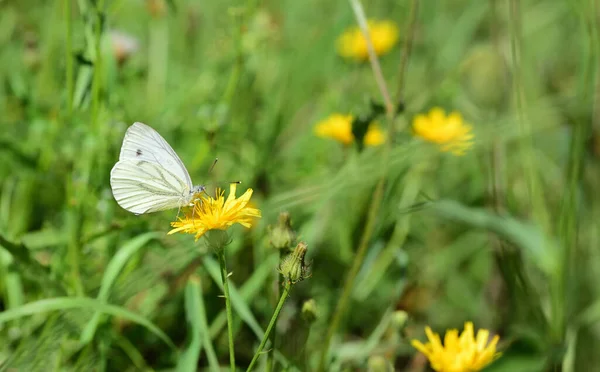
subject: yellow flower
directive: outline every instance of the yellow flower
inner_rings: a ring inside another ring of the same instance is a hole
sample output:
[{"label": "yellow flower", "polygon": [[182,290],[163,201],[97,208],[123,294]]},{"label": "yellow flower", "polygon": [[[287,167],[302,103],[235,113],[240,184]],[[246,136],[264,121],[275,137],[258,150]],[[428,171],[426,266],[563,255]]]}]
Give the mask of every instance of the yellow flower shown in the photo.
[{"label": "yellow flower", "polygon": [[[383,55],[390,51],[396,43],[398,39],[398,27],[392,21],[384,21],[368,20],[368,26],[369,32],[376,55]],[[360,61],[364,61],[368,59],[368,55],[367,42],[358,26],[354,26],[343,33],[337,40],[337,48],[340,55],[345,58],[352,59]]]},{"label": "yellow flower", "polygon": [[334,139],[346,145],[347,145],[353,142],[354,138],[352,131],[352,126],[353,116],[351,115],[333,114],[317,124],[315,128],[315,133],[320,137]]},{"label": "yellow flower", "polygon": [[231,183],[227,201],[224,197],[224,190],[216,189],[216,199],[208,195],[203,195],[198,199],[195,200],[192,209],[182,218],[177,221],[170,223],[173,228],[168,234],[180,232],[194,234],[196,240],[198,239],[209,230],[225,230],[237,222],[248,229],[252,226],[252,218],[261,216],[260,210],[247,206],[254,190],[248,189],[241,197],[235,198],[237,183]]},{"label": "yellow flower", "polygon": [[[327,118],[318,123],[315,127],[315,132],[317,136],[325,138],[331,138],[345,145],[351,144],[355,139],[352,130],[352,123],[354,119],[353,115],[333,114]],[[377,123],[374,122],[369,124],[367,131],[363,139],[363,143],[368,146],[379,146],[385,142],[386,136]]]},{"label": "yellow flower", "polygon": [[363,140],[364,144],[368,146],[378,146],[384,143],[386,139],[385,133],[383,132],[378,124],[374,122],[370,124]]},{"label": "yellow flower", "polygon": [[444,346],[441,342],[440,337],[437,333],[433,333],[429,327],[425,328],[429,343],[423,344],[417,340],[412,340],[411,344],[428,358],[433,369],[439,372],[470,372],[479,371],[495,360],[500,357],[501,353],[496,352],[496,346],[499,340],[499,336],[494,336],[492,340],[488,343],[489,335],[489,331],[485,329],[478,330],[476,338],[474,337],[473,322],[466,322],[464,330],[459,337],[458,330],[452,329],[447,331],[444,338]]},{"label": "yellow flower", "polygon": [[456,155],[463,155],[472,145],[474,136],[472,133],[472,128],[469,124],[465,123],[460,113],[455,111],[446,116],[444,110],[438,107],[433,107],[427,115],[421,114],[417,115],[413,120],[413,130],[416,135],[426,140],[440,145],[442,151],[449,151]]}]

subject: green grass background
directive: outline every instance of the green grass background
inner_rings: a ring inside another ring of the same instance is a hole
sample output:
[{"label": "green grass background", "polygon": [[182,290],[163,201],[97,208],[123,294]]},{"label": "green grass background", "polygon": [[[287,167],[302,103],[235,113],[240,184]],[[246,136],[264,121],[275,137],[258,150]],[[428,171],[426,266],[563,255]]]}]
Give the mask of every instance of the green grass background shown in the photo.
[{"label": "green grass background", "polygon": [[[176,211],[136,216],[121,209],[110,194],[109,173],[118,156],[125,129],[137,120],[150,125],[163,135],[183,160],[195,182],[226,188],[230,181],[242,181],[238,193],[254,188],[253,202],[264,214],[251,230],[234,227],[227,260],[236,288],[234,310],[237,364],[241,370],[248,365],[276,303],[278,252],[269,246],[268,225],[274,225],[280,212],[289,211],[298,237],[308,243],[313,276],[295,285],[278,322],[278,370],[314,370],[323,351],[325,335],[364,230],[375,184],[385,176],[382,204],[344,315],[330,347],[327,371],[368,370],[369,361],[383,354],[395,371],[423,371],[427,362],[410,347],[410,338],[424,339],[424,324],[441,333],[469,321],[500,335],[502,356],[489,371],[600,371],[599,337],[600,219],[600,122],[597,105],[600,6],[594,0],[420,1],[402,95],[405,110],[396,117],[388,167],[382,166],[382,147],[357,150],[313,135],[314,124],[332,113],[368,114],[370,100],[382,101],[370,65],[344,61],[336,54],[335,39],[357,21],[347,1],[206,1],[176,0],[163,4],[164,13],[152,16],[146,1],[0,0],[0,370],[59,371],[211,370],[217,364],[227,367],[227,340],[218,266],[211,251],[188,235],[165,236]],[[464,157],[455,157],[411,136],[411,118],[436,106],[459,111],[474,128],[475,145]],[[374,0],[363,3],[368,18],[393,20],[400,28],[400,43],[379,60],[391,94],[398,99],[400,62],[414,2]],[[139,50],[119,66],[110,48],[110,29],[129,33],[139,41]],[[319,314],[314,324],[301,321],[301,306],[314,298]],[[406,325],[393,323],[396,309],[409,313]],[[208,170],[216,156],[220,161],[209,175]]]}]

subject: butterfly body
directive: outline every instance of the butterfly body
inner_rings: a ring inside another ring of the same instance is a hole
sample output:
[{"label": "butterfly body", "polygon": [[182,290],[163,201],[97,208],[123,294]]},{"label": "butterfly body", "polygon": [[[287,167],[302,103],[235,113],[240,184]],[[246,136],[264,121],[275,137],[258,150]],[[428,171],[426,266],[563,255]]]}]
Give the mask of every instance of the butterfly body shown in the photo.
[{"label": "butterfly body", "polygon": [[110,181],[113,194],[118,204],[125,209],[135,214],[141,214],[188,206],[198,194],[206,190],[203,185],[193,185],[189,174],[182,161],[168,143],[154,129],[140,122],[136,122],[127,129],[120,152],[119,160],[111,170]]}]

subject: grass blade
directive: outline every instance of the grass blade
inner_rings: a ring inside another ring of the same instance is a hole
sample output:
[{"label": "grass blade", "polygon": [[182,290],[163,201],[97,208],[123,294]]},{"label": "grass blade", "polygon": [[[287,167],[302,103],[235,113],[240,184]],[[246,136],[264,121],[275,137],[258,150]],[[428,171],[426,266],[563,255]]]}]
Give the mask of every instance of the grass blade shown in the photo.
[{"label": "grass blade", "polygon": [[[132,256],[138,252],[142,248],[146,246],[149,241],[162,235],[161,233],[154,232],[150,232],[138,236],[128,241],[117,253],[111,260],[107,266],[97,298],[100,301],[105,302],[109,299],[110,290],[122,269]],[[84,344],[91,342],[101,318],[101,315],[98,311],[87,324],[84,329],[81,335],[80,341]]]},{"label": "grass blade", "polygon": [[209,336],[204,303],[201,293],[201,285],[198,277],[192,276],[188,281],[185,291],[185,307],[187,320],[191,327],[191,341],[186,350],[182,353],[177,365],[177,372],[192,372],[197,370],[198,362],[200,358],[200,353],[203,347],[205,348],[210,368],[213,371],[220,371],[219,363],[217,358]]},{"label": "grass blade", "polygon": [[57,297],[55,298],[41,300],[29,303],[20,307],[8,310],[0,313],[0,324],[17,319],[32,315],[55,311],[61,311],[73,309],[78,309],[93,310],[129,320],[144,327],[157,336],[171,348],[175,350],[175,346],[171,339],[159,328],[146,318],[121,307],[107,304],[95,299],[83,297]]}]

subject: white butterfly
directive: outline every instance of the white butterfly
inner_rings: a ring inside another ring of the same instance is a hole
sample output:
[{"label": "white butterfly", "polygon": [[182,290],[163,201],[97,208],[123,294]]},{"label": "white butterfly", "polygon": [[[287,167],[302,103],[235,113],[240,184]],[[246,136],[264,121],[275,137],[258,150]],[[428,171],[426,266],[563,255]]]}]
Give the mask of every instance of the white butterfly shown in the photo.
[{"label": "white butterfly", "polygon": [[204,185],[194,186],[187,170],[177,154],[158,132],[143,123],[136,122],[126,130],[121,150],[119,160],[111,170],[110,181],[113,194],[118,204],[125,209],[136,214],[141,214],[182,207],[189,205],[197,194],[206,190]]}]

